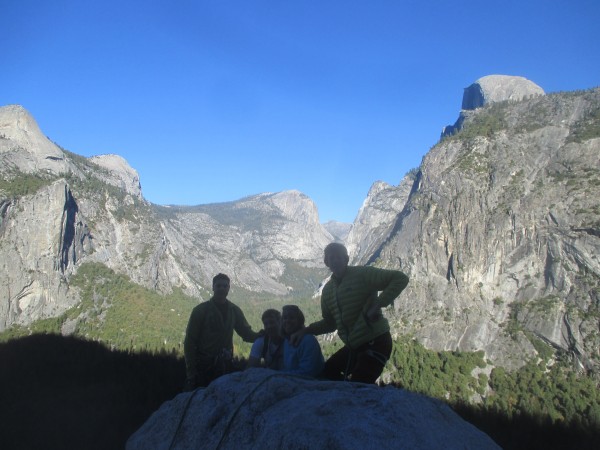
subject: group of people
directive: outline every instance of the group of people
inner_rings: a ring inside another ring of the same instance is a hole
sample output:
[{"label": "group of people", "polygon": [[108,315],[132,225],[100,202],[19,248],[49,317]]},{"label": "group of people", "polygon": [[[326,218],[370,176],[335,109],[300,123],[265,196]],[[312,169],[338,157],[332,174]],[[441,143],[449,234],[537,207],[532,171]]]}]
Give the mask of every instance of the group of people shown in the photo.
[{"label": "group of people", "polygon": [[[333,380],[347,380],[366,383],[374,383],[381,373],[392,352],[392,340],[388,321],[383,317],[382,309],[392,303],[408,284],[408,277],[402,271],[381,269],[369,266],[350,266],[348,251],[344,245],[335,242],[328,245],[324,251],[324,262],[333,274],[323,288],[321,298],[321,319],[305,327],[305,316],[297,305],[285,305],[280,312],[270,308],[262,314],[263,330],[257,333],[252,330],[240,308],[227,299],[230,286],[230,277],[221,273],[213,278],[213,297],[208,301],[197,305],[192,312],[188,323],[184,345],[186,368],[186,389],[190,390],[208,385],[212,380],[228,371],[227,365],[233,353],[233,334],[234,330],[244,341],[253,343],[248,362],[249,367],[265,367],[287,373]],[[345,345],[325,361],[315,336],[336,331]]]},{"label": "group of people", "polygon": [[314,335],[306,335],[299,341],[298,345],[292,345],[290,339],[293,334],[304,328],[305,318],[303,313],[297,305],[287,305],[282,308],[281,314],[278,310],[270,309],[263,313],[262,320],[264,328],[264,336],[258,338],[254,343],[251,349],[248,362],[248,367],[264,367],[292,374],[316,377],[323,371],[324,359],[318,342]]}]

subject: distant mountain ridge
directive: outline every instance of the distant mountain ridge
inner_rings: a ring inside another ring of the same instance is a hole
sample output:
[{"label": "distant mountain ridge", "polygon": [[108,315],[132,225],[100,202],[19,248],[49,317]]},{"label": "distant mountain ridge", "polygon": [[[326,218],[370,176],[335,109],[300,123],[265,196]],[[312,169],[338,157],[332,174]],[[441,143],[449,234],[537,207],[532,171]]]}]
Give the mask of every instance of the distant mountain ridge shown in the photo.
[{"label": "distant mountain ridge", "polygon": [[119,155],[105,155],[87,158],[63,150],[44,137],[34,120],[23,107],[14,106],[0,108],[0,156],[3,183],[0,191],[1,237],[0,262],[6,274],[5,281],[0,287],[0,330],[15,324],[26,325],[38,319],[59,315],[78,303],[78,293],[69,288],[69,280],[81,263],[99,261],[119,273],[125,273],[136,283],[165,293],[179,287],[190,296],[206,299],[210,294],[211,279],[218,272],[228,273],[237,289],[277,296],[293,295],[303,292],[310,296],[326,273],[322,263],[322,248],[333,238],[319,222],[316,206],[308,197],[297,191],[255,195],[235,202],[193,207],[160,207],[143,200],[138,173]]},{"label": "distant mountain ridge", "polygon": [[480,85],[464,91],[472,97],[479,88],[482,105],[461,112],[459,120],[425,156],[420,167],[406,174],[398,186],[375,182],[350,228],[333,224],[320,225],[315,203],[298,191],[257,194],[234,202],[190,207],[156,206],[142,199],[138,173],[118,156],[85,158],[63,150],[44,138],[32,117],[19,106],[0,107],[0,263],[6,276],[0,288],[0,329],[58,315],[79,303],[78,290],[70,288],[69,279],[84,262],[101,262],[135,282],[163,293],[181,288],[186,294],[205,300],[210,295],[210,279],[216,272],[227,272],[245,296],[264,295],[281,298],[310,297],[329,274],[322,264],[322,248],[333,239],[345,240],[354,262],[404,270],[412,278],[406,291],[396,300],[394,308],[386,310],[396,335],[412,335],[431,349],[483,350],[493,363],[516,368],[545,348],[571,355],[575,366],[596,372],[600,363],[600,262],[600,212],[597,201],[600,195],[600,89],[545,95],[537,85],[519,77],[480,78]]}]

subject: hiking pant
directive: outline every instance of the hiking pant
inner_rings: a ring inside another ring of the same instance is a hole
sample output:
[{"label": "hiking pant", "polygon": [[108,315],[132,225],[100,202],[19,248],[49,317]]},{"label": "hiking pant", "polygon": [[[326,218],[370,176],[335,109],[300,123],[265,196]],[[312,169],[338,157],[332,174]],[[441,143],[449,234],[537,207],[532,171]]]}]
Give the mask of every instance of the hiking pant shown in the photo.
[{"label": "hiking pant", "polygon": [[321,375],[326,378],[335,381],[340,381],[346,379],[356,382],[370,383],[374,383],[381,374],[385,365],[391,354],[392,348],[392,340],[390,332],[387,332],[364,344],[353,350],[346,345],[334,354],[325,362],[325,366]]},{"label": "hiking pant", "polygon": [[199,387],[206,387],[213,381],[223,375],[234,371],[233,362],[231,355],[231,352],[222,352],[218,355],[213,357],[205,356],[199,357],[196,366],[196,377],[193,379],[186,379],[184,386],[184,390],[187,391],[193,390]]}]

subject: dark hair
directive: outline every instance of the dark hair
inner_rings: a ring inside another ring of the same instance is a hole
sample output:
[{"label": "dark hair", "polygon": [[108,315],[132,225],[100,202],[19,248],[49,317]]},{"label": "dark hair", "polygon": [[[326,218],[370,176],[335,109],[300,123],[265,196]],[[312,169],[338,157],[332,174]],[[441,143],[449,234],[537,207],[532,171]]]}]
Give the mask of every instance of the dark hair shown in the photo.
[{"label": "dark hair", "polygon": [[285,305],[282,307],[282,311],[286,310],[286,309],[294,311],[295,314],[297,314],[301,324],[303,326],[305,322],[305,317],[303,313],[297,305]]},{"label": "dark hair", "polygon": [[334,252],[340,252],[347,257],[348,257],[348,253],[347,249],[342,243],[336,242],[332,242],[325,247],[324,252],[324,260],[327,265],[327,259],[330,254]]},{"label": "dark hair", "polygon": [[220,273],[213,277],[213,284],[214,284],[219,280],[224,280],[230,283],[230,278],[226,275],[222,273]]},{"label": "dark hair", "polygon": [[281,320],[281,314],[278,310],[274,309],[268,309],[263,312],[261,319],[264,322],[265,319],[270,317],[280,322]]}]

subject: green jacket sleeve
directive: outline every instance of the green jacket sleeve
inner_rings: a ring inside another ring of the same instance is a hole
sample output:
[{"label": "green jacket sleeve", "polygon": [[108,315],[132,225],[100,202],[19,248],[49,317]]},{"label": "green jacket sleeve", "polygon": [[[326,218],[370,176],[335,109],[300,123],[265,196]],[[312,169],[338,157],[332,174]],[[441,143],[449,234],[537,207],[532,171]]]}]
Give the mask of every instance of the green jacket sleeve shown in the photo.
[{"label": "green jacket sleeve", "polygon": [[408,276],[401,271],[381,269],[369,266],[365,272],[365,276],[364,281],[375,290],[381,291],[377,299],[377,305],[382,308],[388,306],[393,303],[394,299],[399,296],[402,291],[406,288],[409,280]]},{"label": "green jacket sleeve", "polygon": [[325,287],[322,294],[321,301],[321,307],[322,319],[309,325],[309,330],[310,334],[316,335],[320,335],[336,331],[337,327],[334,319],[326,305],[326,300],[322,297],[328,294],[324,291],[328,288]]},{"label": "green jacket sleeve", "polygon": [[334,322],[333,325],[325,319],[319,320],[321,321],[314,322],[309,325],[309,333],[315,335],[320,335],[333,332],[337,329]]}]

